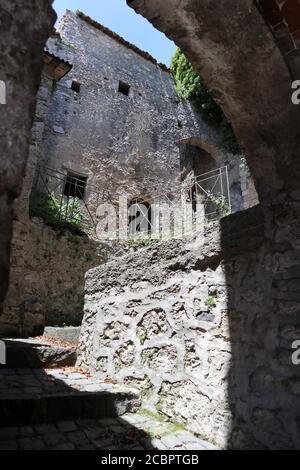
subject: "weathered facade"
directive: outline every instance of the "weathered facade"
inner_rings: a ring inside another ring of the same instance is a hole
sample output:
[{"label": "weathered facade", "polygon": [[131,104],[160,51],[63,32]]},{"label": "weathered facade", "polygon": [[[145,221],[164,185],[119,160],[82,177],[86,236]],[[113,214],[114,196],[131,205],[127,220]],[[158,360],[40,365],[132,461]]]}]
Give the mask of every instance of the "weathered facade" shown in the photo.
[{"label": "weathered facade", "polygon": [[[176,193],[184,176],[185,164],[183,154],[193,152],[197,161],[190,169],[195,170],[196,176],[208,170],[201,152],[207,155],[210,170],[228,164],[233,211],[242,209],[247,197],[248,176],[242,178],[239,158],[226,154],[219,148],[219,137],[216,131],[204,123],[191,104],[180,101],[175,94],[173,77],[165,66],[157,63],[153,58],[81,13],[67,12],[61,22],[59,29],[48,41],[44,54],[44,71],[38,97],[29,159],[22,193],[15,206],[13,249],[11,259],[11,286],[1,315],[0,332],[4,335],[26,335],[41,332],[44,325],[80,324],[83,312],[83,296],[84,274],[88,269],[108,260],[110,254],[124,252],[124,247],[117,248],[116,244],[104,244],[74,235],[60,236],[35,217],[30,217],[29,197],[35,200],[55,189],[55,196],[59,199],[63,197],[68,175],[85,180],[83,211],[88,219],[92,217],[94,223],[96,207],[107,200],[115,200],[125,191],[129,198],[150,198],[155,193]],[[247,203],[253,205],[256,199]],[[33,211],[32,216],[40,215]]]},{"label": "weathered facade", "polygon": [[[83,280],[86,269],[107,258],[107,254],[105,250],[101,253],[101,248],[91,241],[67,234],[62,235],[48,227],[39,219],[31,220],[29,216],[29,202],[32,185],[37,163],[41,157],[43,136],[48,107],[51,100],[53,84],[71,70],[70,64],[45,52],[44,57],[44,68],[37,100],[36,112],[33,126],[31,143],[22,192],[15,204],[11,258],[10,284],[7,296],[2,308],[0,324],[0,334],[4,336],[27,336],[31,334],[41,334],[45,324],[79,323],[82,315],[82,302]],[[80,263],[75,262],[77,252],[80,252]],[[65,304],[68,297],[70,302]]]},{"label": "weathered facade", "polygon": [[175,94],[173,77],[165,66],[157,63],[153,58],[81,13],[67,11],[61,22],[59,29],[48,41],[44,55],[44,71],[38,97],[30,154],[23,191],[16,205],[11,270],[11,285],[0,320],[0,333],[7,335],[25,335],[41,332],[44,325],[80,324],[83,312],[84,273],[89,269],[108,260],[109,255],[125,251],[110,244],[103,245],[94,240],[74,235],[60,236],[35,217],[30,219],[29,197],[35,200],[55,189],[55,196],[58,200],[63,197],[68,176],[85,179],[84,200],[81,206],[87,218],[94,218],[97,205],[108,200],[116,201],[119,195],[125,192],[129,198],[150,198],[155,193],[176,193],[184,176],[185,164],[182,157],[187,151],[194,154],[197,161],[191,167],[196,176],[208,170],[202,152],[207,155],[210,170],[228,164],[233,211],[240,210],[247,204],[254,205],[256,200],[247,201],[247,185],[251,178],[242,175],[239,158],[224,153],[219,147],[219,137],[216,131],[204,123],[191,104],[180,101]]},{"label": "weathered facade", "polygon": [[[221,251],[211,242],[192,255],[192,261],[187,254],[166,266],[172,278],[174,271],[181,276],[187,265],[190,275],[183,275],[191,289],[202,298],[201,283],[209,287],[216,287],[214,295],[220,297],[225,316],[217,312],[215,326],[207,319],[197,338],[199,360],[202,352],[199,345],[204,346],[203,370],[204,382],[195,386],[181,380],[175,385],[169,377],[160,387],[160,407],[165,413],[180,416],[201,432],[207,432],[234,448],[261,448],[280,449],[299,448],[299,366],[292,361],[293,341],[299,339],[299,162],[299,108],[291,103],[291,79],[295,77],[299,55],[297,29],[300,24],[300,6],[298,2],[287,1],[251,2],[220,2],[185,0],[167,0],[163,2],[133,0],[127,2],[176,42],[199,71],[206,82],[212,84],[212,89],[232,122],[246,154],[261,204],[260,208],[231,216],[221,222],[219,236]],[[94,270],[89,279],[87,293],[87,312],[84,324],[88,326],[101,307],[101,294],[97,309],[97,286],[100,282]],[[136,277],[133,281],[150,281],[149,298],[155,290],[152,284],[163,281],[153,262],[159,258],[154,254],[151,274]],[[123,285],[119,293],[133,299],[136,293],[131,278],[129,290]],[[168,336],[167,364],[176,365],[176,350],[171,351]],[[270,20],[268,7],[280,10],[280,21],[276,24]],[[162,301],[158,308],[167,311],[168,318],[173,319],[169,307]],[[97,332],[104,333],[103,323],[94,323]],[[276,26],[283,32],[283,40],[279,45]],[[114,304],[105,312],[113,316]],[[126,371],[128,355],[122,353]],[[159,354],[158,349],[150,354],[156,360]],[[183,351],[187,352],[189,348],[186,338]],[[210,353],[207,366],[205,353],[208,349]],[[192,396],[195,407],[191,409],[189,401]],[[135,365],[140,357],[138,352],[134,357]],[[140,316],[145,314],[143,300]],[[111,264],[108,275],[112,275],[114,268]],[[189,335],[189,330],[181,330],[182,334]],[[154,317],[152,330],[158,323]],[[198,281],[194,284],[192,278],[194,274]],[[92,357],[88,362],[95,368]],[[164,299],[175,300],[167,294]],[[214,345],[206,347],[205,340]],[[197,416],[193,416],[194,408],[198,411]],[[144,367],[152,363],[146,360]],[[213,280],[209,277],[213,269]],[[233,227],[239,228],[235,234]]]},{"label": "weathered facade", "polygon": [[[134,7],[176,42],[199,71],[230,118],[246,154],[261,204],[260,208],[233,215],[223,220],[216,231],[191,241],[165,245],[156,249],[150,246],[139,258],[128,257],[88,273],[86,312],[81,341],[81,362],[102,373],[117,373],[131,379],[131,365],[140,366],[142,374],[148,373],[150,380],[138,378],[152,404],[156,405],[159,396],[159,410],[182,419],[200,432],[236,448],[299,448],[299,367],[291,362],[292,341],[299,338],[299,167],[299,108],[291,104],[291,80],[297,74],[300,15],[299,2],[274,0],[255,2],[251,0],[219,2],[208,0],[127,0]],[[207,292],[216,298],[216,305],[206,312],[203,306]],[[34,95],[33,86],[24,104],[27,112]],[[107,367],[105,357],[120,351]],[[162,362],[168,366],[168,376],[164,376],[160,366]],[[177,367],[181,370],[176,384],[173,374]],[[115,325],[115,313],[121,314],[122,321]],[[128,339],[121,323],[129,324]],[[109,306],[103,293],[113,297]],[[178,302],[183,315],[175,315]],[[36,19],[43,17],[44,11],[38,10]],[[111,282],[117,283],[116,291],[112,291]],[[38,57],[41,48],[36,48],[33,54]],[[150,340],[145,335],[145,328],[150,334]],[[160,285],[165,291],[161,299]],[[135,320],[126,322],[131,314]],[[130,268],[126,273],[124,261]],[[176,327],[181,321],[185,327]],[[5,234],[6,245],[10,237]],[[26,152],[25,142],[22,161]]]},{"label": "weathered facade", "polygon": [[[118,36],[79,12],[75,13],[67,11],[58,28],[59,37],[49,40],[47,47],[49,51],[74,65],[71,72],[59,82],[50,105],[43,141],[43,162],[49,167],[87,177],[87,182],[99,191],[109,193],[113,199],[123,192],[133,197],[149,197],[155,192],[171,192],[178,190],[178,178],[181,172],[179,143],[187,139],[196,138],[200,147],[212,149],[212,161],[215,169],[230,161],[233,182],[239,180],[239,159],[220,151],[218,133],[204,122],[190,104],[181,102],[175,94],[173,77],[168,69]],[[93,196],[87,193],[85,198],[93,204]],[[240,192],[239,208],[243,207],[242,196]]]}]

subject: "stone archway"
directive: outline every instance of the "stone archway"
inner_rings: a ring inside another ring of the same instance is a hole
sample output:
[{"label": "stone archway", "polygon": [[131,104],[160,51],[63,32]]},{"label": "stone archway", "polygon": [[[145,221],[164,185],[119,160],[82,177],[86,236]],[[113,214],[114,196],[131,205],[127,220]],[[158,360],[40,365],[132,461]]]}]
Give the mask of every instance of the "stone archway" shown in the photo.
[{"label": "stone archway", "polygon": [[[300,371],[292,362],[292,339],[298,339],[300,299],[299,291],[300,255],[299,245],[300,231],[300,160],[299,156],[300,140],[300,107],[291,103],[291,85],[299,58],[297,39],[300,14],[298,2],[280,1],[275,2],[191,0],[128,0],[128,4],[145,17],[158,29],[162,31],[178,45],[201,75],[205,83],[230,120],[246,156],[260,201],[260,206],[222,220],[220,226],[220,244],[226,291],[227,330],[229,334],[230,356],[226,378],[228,401],[221,406],[222,417],[226,422],[226,444],[236,449],[299,448],[300,436],[299,420],[300,414],[299,395]],[[265,6],[275,4],[280,8],[280,22],[284,25],[285,40],[280,42]],[[293,40],[296,47],[292,51],[284,46],[286,39]],[[219,324],[217,330],[221,333],[223,327]],[[210,251],[219,252],[210,246]]]},{"label": "stone archway", "polygon": [[[236,224],[232,224],[232,234],[228,230],[231,218],[222,222],[221,236],[227,285],[233,280],[237,292],[229,292],[227,301],[231,314],[229,322],[233,361],[227,375],[230,413],[233,417],[233,424],[228,439],[237,447],[258,447],[257,440],[274,445],[274,430],[278,446],[291,445],[296,447],[299,442],[299,372],[288,363],[279,368],[278,363],[286,358],[280,354],[291,346],[284,334],[296,334],[300,301],[295,283],[299,278],[300,255],[299,250],[300,193],[298,188],[300,172],[299,146],[300,140],[299,125],[300,109],[291,104],[291,71],[288,58],[278,46],[272,31],[257,2],[250,0],[237,1],[197,0],[128,0],[128,4],[149,19],[156,28],[166,33],[180,47],[200,73],[211,91],[230,119],[242,146],[245,150],[260,199],[264,221],[259,210],[252,211],[252,223],[248,226],[243,219],[239,233],[234,232]],[[1,254],[1,301],[7,285],[8,257],[13,200],[20,190],[24,165],[28,151],[31,122],[42,62],[42,49],[54,20],[50,0],[12,1],[4,0],[0,6],[4,26],[1,30],[1,69],[8,84],[8,107],[5,121],[0,122],[5,158],[1,162],[2,175],[0,196]],[[260,239],[249,257],[249,242],[260,227]],[[230,248],[239,251],[234,260],[230,259]],[[245,245],[237,243],[242,232]],[[294,428],[289,433],[291,421]],[[243,335],[241,341],[236,332]]]},{"label": "stone archway", "polygon": [[[180,167],[181,173],[180,178],[183,184],[187,184],[187,191],[189,200],[192,202],[194,212],[197,212],[197,198],[201,192],[204,197],[205,191],[210,192],[212,187],[216,193],[221,192],[220,182],[217,182],[215,176],[218,172],[218,166],[216,161],[212,154],[204,149],[201,140],[197,139],[185,139],[179,143],[180,157]],[[214,204],[207,200],[204,206],[204,212],[209,221],[211,214],[215,214],[215,209]],[[199,185],[195,183],[199,181]]]},{"label": "stone archway", "polygon": [[202,174],[209,172],[218,168],[217,162],[213,155],[214,151],[208,151],[204,149],[204,145],[202,143],[199,139],[184,139],[179,143],[180,159],[181,180],[185,179],[189,173],[193,172],[194,177],[198,177]]},{"label": "stone archway", "polygon": [[292,186],[297,188],[300,172],[300,162],[298,157],[300,109],[291,104],[291,75],[288,65],[289,58],[283,55],[266,20],[262,15],[258,2],[247,0],[238,3],[233,0],[222,2],[207,0],[145,0],[128,0],[128,4],[145,17],[158,29],[163,32],[179,46],[200,73],[204,81],[232,123],[241,145],[245,152],[260,200],[273,199],[276,193],[284,188],[287,192]]}]

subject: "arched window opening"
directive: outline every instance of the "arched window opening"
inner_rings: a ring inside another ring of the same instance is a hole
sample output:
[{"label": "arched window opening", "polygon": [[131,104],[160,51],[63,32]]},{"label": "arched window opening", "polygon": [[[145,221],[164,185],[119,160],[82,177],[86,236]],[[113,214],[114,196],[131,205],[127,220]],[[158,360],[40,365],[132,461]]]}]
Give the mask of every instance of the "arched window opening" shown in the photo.
[{"label": "arched window opening", "polygon": [[192,143],[188,142],[180,143],[180,155],[181,177],[186,193],[186,199],[192,206],[193,213],[196,214],[200,206],[204,211],[206,219],[213,220],[225,215],[229,212],[229,198],[227,172],[226,167],[219,167],[211,154],[198,145],[193,141]]}]

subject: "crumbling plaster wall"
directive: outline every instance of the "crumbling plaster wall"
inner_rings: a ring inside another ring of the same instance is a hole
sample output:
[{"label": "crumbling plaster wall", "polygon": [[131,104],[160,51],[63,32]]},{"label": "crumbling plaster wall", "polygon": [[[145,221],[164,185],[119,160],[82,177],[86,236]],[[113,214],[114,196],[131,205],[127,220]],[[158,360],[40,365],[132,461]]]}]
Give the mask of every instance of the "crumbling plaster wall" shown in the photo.
[{"label": "crumbling plaster wall", "polygon": [[[221,166],[227,160],[238,169],[239,159],[220,151],[218,133],[204,122],[190,104],[180,102],[175,93],[172,75],[79,17],[75,13],[68,11],[64,17],[58,29],[62,39],[51,39],[48,43],[49,50],[73,64],[73,69],[58,85],[51,103],[47,120],[43,151],[47,165],[65,171],[69,169],[89,176],[88,182],[99,191],[109,192],[114,198],[123,192],[133,196],[144,196],[153,195],[154,191],[165,192],[177,190],[180,171],[179,143],[182,139],[197,137],[204,145],[208,142],[214,149],[216,165]],[[118,92],[119,79],[131,86],[128,97]],[[81,85],[80,94],[71,90],[72,79],[78,81]],[[93,194],[87,194],[88,203],[93,203]]]},{"label": "crumbling plaster wall", "polygon": [[10,243],[12,231],[13,201],[20,193],[22,185],[22,179],[28,154],[31,128],[34,112],[36,95],[40,80],[42,68],[42,51],[55,20],[55,14],[51,7],[52,0],[2,0],[0,8],[1,25],[0,38],[0,79],[6,83],[6,105],[1,105],[1,114],[4,118],[0,120],[0,135],[2,156],[0,160],[0,304],[3,300],[8,286],[8,278],[10,254]]},{"label": "crumbling plaster wall", "polygon": [[40,219],[30,219],[29,200],[37,164],[42,158],[42,145],[49,106],[53,95],[53,75],[48,68],[44,67],[37,99],[36,113],[32,129],[32,135],[29,155],[21,194],[16,200],[14,209],[13,234],[10,261],[10,283],[0,318],[0,336],[27,336],[41,334],[45,326],[69,324],[70,325],[80,325],[83,313],[84,278],[87,270],[105,262],[111,257],[120,253],[124,253],[124,249],[112,243],[101,243],[87,237],[54,231]]}]

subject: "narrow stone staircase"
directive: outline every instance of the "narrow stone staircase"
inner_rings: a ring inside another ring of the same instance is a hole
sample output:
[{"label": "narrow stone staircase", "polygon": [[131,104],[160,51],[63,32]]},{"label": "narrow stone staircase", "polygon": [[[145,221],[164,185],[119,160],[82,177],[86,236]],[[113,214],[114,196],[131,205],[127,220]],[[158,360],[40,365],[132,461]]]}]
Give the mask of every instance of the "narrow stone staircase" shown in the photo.
[{"label": "narrow stone staircase", "polygon": [[74,344],[54,340],[54,339],[46,337],[42,339],[31,338],[29,339],[4,339],[6,346],[6,360],[8,368],[19,368],[23,367],[32,368],[50,368],[66,366],[73,366],[76,364],[77,354],[77,346]]},{"label": "narrow stone staircase", "polygon": [[134,412],[138,410],[141,404],[140,396],[137,390],[122,386],[100,382],[96,378],[88,376],[84,373],[69,368],[49,370],[39,369],[19,368],[13,369],[4,367],[0,372],[0,418],[1,426],[12,426],[42,423],[51,423],[61,420],[70,420],[113,417],[120,416],[127,412]]},{"label": "narrow stone staircase", "polygon": [[137,390],[124,386],[120,386],[110,383],[103,383],[86,371],[75,367],[76,359],[76,345],[45,337],[40,338],[19,340],[4,340],[7,348],[7,366],[0,368],[0,426],[35,424],[45,422],[50,423],[59,420],[101,418],[116,417],[128,412],[135,412],[141,405],[140,395]]},{"label": "narrow stone staircase", "polygon": [[157,449],[162,450],[179,449],[195,449],[207,450],[215,447],[191,434],[181,426],[169,422],[141,408],[141,395],[137,389],[109,382],[102,382],[95,376],[83,369],[75,367],[76,355],[76,346],[49,338],[37,338],[26,340],[5,340],[7,347],[7,366],[0,366],[0,450],[91,450],[95,449],[110,450],[130,450]]}]

